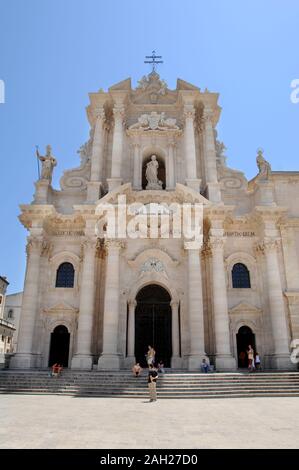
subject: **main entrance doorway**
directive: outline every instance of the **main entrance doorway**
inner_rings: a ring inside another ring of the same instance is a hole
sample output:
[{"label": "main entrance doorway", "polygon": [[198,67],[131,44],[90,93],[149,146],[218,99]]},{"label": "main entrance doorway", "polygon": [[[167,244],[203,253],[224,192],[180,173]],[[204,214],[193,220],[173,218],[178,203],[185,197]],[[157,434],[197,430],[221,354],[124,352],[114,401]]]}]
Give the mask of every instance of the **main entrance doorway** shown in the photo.
[{"label": "main entrance doorway", "polygon": [[237,334],[237,340],[238,362],[238,367],[241,368],[248,367],[248,363],[247,350],[250,344],[256,353],[255,340],[255,336],[251,329],[247,326],[241,326]]},{"label": "main entrance doorway", "polygon": [[146,286],[140,290],[136,297],[137,305],[135,311],[135,353],[136,361],[140,363],[143,367],[147,366],[146,360],[145,356],[149,345],[153,346],[156,352],[155,362],[163,361],[165,367],[170,367],[172,352],[171,331],[171,308],[170,303],[171,299],[169,294],[165,289],[158,285],[153,284]]},{"label": "main entrance doorway", "polygon": [[67,328],[63,325],[58,325],[51,334],[51,338],[49,360],[49,367],[56,363],[63,365],[63,367],[68,367],[69,346],[70,338],[70,334]]}]

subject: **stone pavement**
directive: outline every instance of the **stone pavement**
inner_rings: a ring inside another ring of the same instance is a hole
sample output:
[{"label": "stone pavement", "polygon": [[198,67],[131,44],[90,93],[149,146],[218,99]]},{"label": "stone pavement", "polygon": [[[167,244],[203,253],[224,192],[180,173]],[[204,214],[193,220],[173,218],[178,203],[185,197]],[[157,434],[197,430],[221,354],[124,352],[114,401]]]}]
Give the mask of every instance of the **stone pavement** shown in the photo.
[{"label": "stone pavement", "polygon": [[31,448],[35,449],[46,448],[109,448],[236,448],[299,448],[299,398],[254,398],[232,399],[166,399],[151,403],[138,399],[94,398],[82,398],[51,396],[8,395],[0,395],[0,414],[1,418],[0,437],[0,448]]}]

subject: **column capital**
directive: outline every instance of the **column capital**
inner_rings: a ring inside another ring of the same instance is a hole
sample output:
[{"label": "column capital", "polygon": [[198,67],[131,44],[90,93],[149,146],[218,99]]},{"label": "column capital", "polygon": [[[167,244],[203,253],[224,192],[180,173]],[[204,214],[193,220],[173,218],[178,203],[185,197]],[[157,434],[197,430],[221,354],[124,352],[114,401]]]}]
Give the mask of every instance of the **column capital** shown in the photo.
[{"label": "column capital", "polygon": [[105,118],[105,111],[103,107],[101,106],[96,108],[95,109],[95,114],[97,119],[101,119],[104,120]]},{"label": "column capital", "polygon": [[193,105],[191,104],[185,104],[183,110],[183,114],[185,118],[185,119],[189,119],[187,118],[194,120],[195,114],[195,109]]},{"label": "column capital", "polygon": [[81,246],[82,249],[84,254],[87,252],[93,251],[95,252],[99,245],[99,239],[91,237],[87,237],[82,241]]},{"label": "column capital", "polygon": [[177,300],[173,300],[170,302],[170,306],[173,308],[178,308],[179,304],[179,301]]},{"label": "column capital", "polygon": [[34,236],[29,236],[27,239],[26,252],[28,257],[29,255],[36,254],[41,255],[43,249],[43,245],[44,241],[43,242],[42,238]]},{"label": "column capital", "polygon": [[128,303],[130,308],[135,308],[137,306],[137,302],[136,299],[132,299],[128,300]]},{"label": "column capital", "polygon": [[111,239],[105,239],[104,243],[104,247],[107,252],[114,251],[112,250],[117,250],[119,251],[125,247],[125,243],[123,240]]},{"label": "column capital", "polygon": [[213,125],[213,110],[211,108],[207,108],[205,107],[203,111],[202,117],[202,121],[205,123],[212,123]]},{"label": "column capital", "polygon": [[113,108],[113,114],[115,119],[123,120],[125,115],[125,109],[124,105],[119,104],[115,104]]},{"label": "column capital", "polygon": [[266,238],[265,239],[259,242],[255,245],[255,251],[258,253],[265,254],[273,252],[276,252],[279,247],[279,241],[278,239]]},{"label": "column capital", "polygon": [[208,242],[208,248],[211,252],[212,254],[215,252],[222,252],[225,244],[226,239],[223,237],[210,237],[209,241]]}]

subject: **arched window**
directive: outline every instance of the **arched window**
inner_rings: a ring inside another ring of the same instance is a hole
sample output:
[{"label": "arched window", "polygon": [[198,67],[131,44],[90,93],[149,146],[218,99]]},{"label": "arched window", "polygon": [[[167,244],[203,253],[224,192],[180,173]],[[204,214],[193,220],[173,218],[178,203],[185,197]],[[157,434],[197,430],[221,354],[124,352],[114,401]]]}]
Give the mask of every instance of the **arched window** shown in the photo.
[{"label": "arched window", "polygon": [[249,288],[251,287],[250,280],[250,275],[249,271],[245,265],[241,263],[237,263],[233,266],[232,273],[232,284],[233,288]]},{"label": "arched window", "polygon": [[55,287],[72,288],[74,287],[74,272],[75,274],[74,268],[72,264],[68,262],[64,262],[58,267],[56,277],[56,283]]}]

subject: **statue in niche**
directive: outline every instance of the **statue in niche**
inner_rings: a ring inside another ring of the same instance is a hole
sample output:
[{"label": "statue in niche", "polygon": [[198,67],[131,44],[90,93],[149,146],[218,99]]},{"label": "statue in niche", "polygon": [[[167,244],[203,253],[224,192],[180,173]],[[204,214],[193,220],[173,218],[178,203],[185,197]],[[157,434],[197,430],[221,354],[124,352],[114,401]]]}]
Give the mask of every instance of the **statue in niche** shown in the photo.
[{"label": "statue in niche", "polygon": [[263,151],[262,149],[258,149],[258,153],[256,159],[256,161],[259,171],[257,178],[261,180],[268,180],[271,174],[271,166],[269,162],[265,160],[264,156],[263,155]]},{"label": "statue in niche", "polygon": [[156,155],[151,155],[151,160],[147,163],[145,176],[148,183],[146,187],[147,190],[162,190],[162,181],[158,180],[158,172],[159,164],[157,160]]},{"label": "statue in niche", "polygon": [[53,170],[56,165],[57,165],[57,161],[52,154],[52,149],[50,145],[46,145],[46,155],[44,156],[40,155],[38,148],[36,149],[36,153],[37,157],[42,163],[42,170],[40,179],[43,180],[48,180],[51,184],[52,178]]}]

